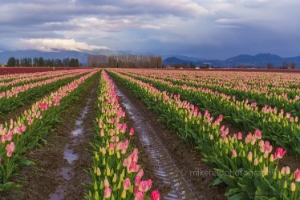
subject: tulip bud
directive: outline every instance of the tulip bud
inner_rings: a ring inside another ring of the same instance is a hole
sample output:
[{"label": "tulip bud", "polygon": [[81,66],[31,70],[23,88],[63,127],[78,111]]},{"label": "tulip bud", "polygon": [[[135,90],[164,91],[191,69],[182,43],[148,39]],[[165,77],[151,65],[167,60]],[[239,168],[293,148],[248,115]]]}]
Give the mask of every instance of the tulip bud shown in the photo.
[{"label": "tulip bud", "polygon": [[109,182],[107,178],[105,176],[104,185],[105,187],[109,187]]},{"label": "tulip bud", "polygon": [[281,170],[281,173],[283,176],[287,174],[285,173],[286,171],[284,166]]},{"label": "tulip bud", "polygon": [[269,161],[272,162],[274,161],[274,155],[272,154],[271,153]]},{"label": "tulip bud", "polygon": [[100,177],[101,173],[100,168],[98,166],[97,171],[96,173],[98,177],[99,175]]},{"label": "tulip bud", "polygon": [[262,177],[266,176],[268,173],[268,167],[264,167],[263,171],[262,172]]},{"label": "tulip bud", "polygon": [[257,166],[259,163],[258,159],[256,157],[254,160],[254,166]]},{"label": "tulip bud", "polygon": [[294,182],[292,182],[290,186],[290,190],[293,192],[295,192],[296,188],[296,186]]},{"label": "tulip bud", "polygon": [[95,200],[99,200],[99,195],[98,191],[96,191],[94,196]]},{"label": "tulip bud", "polygon": [[[281,180],[282,179],[282,175],[281,172],[278,172],[278,173],[277,177],[278,175],[278,180]],[[274,171],[274,173],[275,173],[275,172]]]},{"label": "tulip bud", "polygon": [[273,172],[273,179],[276,180],[277,176],[277,175],[276,171],[274,174]]},{"label": "tulip bud", "polygon": [[114,184],[117,180],[117,174],[115,172],[112,180],[112,181]]},{"label": "tulip bud", "polygon": [[252,162],[253,157],[253,153],[251,151],[249,152],[247,157],[249,162]]},{"label": "tulip bud", "polygon": [[237,153],[235,149],[233,149],[232,152],[232,158],[236,158],[237,157]]},{"label": "tulip bud", "polygon": [[264,157],[265,159],[268,158],[269,154],[269,152],[267,151],[264,152]]},{"label": "tulip bud", "polygon": [[284,188],[286,189],[287,187],[287,181],[285,179],[283,187]]},{"label": "tulip bud", "polygon": [[127,190],[123,189],[121,196],[122,199],[126,199],[126,191]]},{"label": "tulip bud", "polygon": [[285,173],[286,175],[290,175],[291,171],[290,173],[290,169],[289,166],[286,166],[285,169]]},{"label": "tulip bud", "polygon": [[97,191],[98,189],[97,182],[95,180],[94,185],[94,191]]}]

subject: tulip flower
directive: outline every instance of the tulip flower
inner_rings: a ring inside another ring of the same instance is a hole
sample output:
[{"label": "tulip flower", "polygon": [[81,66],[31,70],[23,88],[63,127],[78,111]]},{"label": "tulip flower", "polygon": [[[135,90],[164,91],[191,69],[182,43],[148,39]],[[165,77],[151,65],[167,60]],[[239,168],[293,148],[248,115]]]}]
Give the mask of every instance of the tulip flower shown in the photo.
[{"label": "tulip flower", "polygon": [[275,152],[274,155],[274,159],[278,159],[276,158],[280,159],[283,158],[283,157],[286,153],[287,150],[284,151],[283,148],[278,147]]},{"label": "tulip flower", "polygon": [[151,194],[151,200],[160,200],[160,192],[159,194],[158,190],[154,190]]},{"label": "tulip flower", "polygon": [[295,192],[296,188],[296,186],[294,182],[292,182],[290,186],[290,190],[293,192]]},{"label": "tulip flower", "polygon": [[10,142],[12,143],[6,145],[7,156],[10,157],[11,157],[13,152],[15,151],[15,147],[14,142]]},{"label": "tulip flower", "polygon": [[130,135],[132,136],[134,133],[134,128],[131,128],[129,134]]},{"label": "tulip flower", "polygon": [[107,199],[111,197],[112,191],[112,189],[108,186],[106,186],[104,190],[104,198],[108,198]]},{"label": "tulip flower", "polygon": [[240,132],[238,132],[237,136],[238,140],[242,140],[242,133]]},{"label": "tulip flower", "polygon": [[262,170],[262,175],[263,177],[267,175],[268,173],[268,167],[264,167],[263,172]]},{"label": "tulip flower", "polygon": [[140,169],[136,176],[138,176],[143,177],[144,173],[144,170],[142,169]]},{"label": "tulip flower", "polygon": [[254,133],[255,138],[257,139],[261,139],[262,138],[262,134],[260,130],[255,130]]},{"label": "tulip flower", "polygon": [[247,157],[249,162],[252,162],[253,154],[252,152],[249,152]]},{"label": "tulip flower", "polygon": [[237,157],[237,153],[235,149],[233,149],[232,152],[232,158],[236,158]]},{"label": "tulip flower", "polygon": [[140,191],[137,191],[139,192],[135,193],[135,199],[133,200],[144,200],[144,192]]},{"label": "tulip flower", "polygon": [[300,170],[297,170],[295,173],[295,180],[296,182],[300,182]]},{"label": "tulip flower", "polygon": [[257,166],[259,163],[259,161],[256,157],[254,160],[254,166]]},{"label": "tulip flower", "polygon": [[128,190],[131,186],[130,179],[128,178],[126,178],[123,183],[123,186],[125,190]]}]

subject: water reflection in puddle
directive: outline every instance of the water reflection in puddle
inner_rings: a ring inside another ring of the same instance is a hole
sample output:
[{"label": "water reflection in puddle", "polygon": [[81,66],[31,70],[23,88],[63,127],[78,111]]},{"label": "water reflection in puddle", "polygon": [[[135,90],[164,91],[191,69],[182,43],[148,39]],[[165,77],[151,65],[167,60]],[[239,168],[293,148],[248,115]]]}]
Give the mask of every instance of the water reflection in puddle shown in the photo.
[{"label": "water reflection in puddle", "polygon": [[68,148],[67,147],[64,151],[64,158],[69,162],[67,163],[72,164],[73,161],[78,159],[78,155],[74,153],[73,154],[73,150]]}]

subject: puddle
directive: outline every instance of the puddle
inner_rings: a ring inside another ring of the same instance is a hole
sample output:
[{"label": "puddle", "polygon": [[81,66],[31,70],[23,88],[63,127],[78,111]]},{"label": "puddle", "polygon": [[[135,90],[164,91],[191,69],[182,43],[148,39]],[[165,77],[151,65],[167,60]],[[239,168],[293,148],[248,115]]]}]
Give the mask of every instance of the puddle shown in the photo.
[{"label": "puddle", "polygon": [[[67,181],[61,181],[60,185],[56,189],[55,193],[50,194],[50,200],[59,200],[63,199],[65,195],[65,191],[67,188],[68,182],[65,182],[70,180],[74,175],[73,170],[74,166],[72,165],[73,161],[77,160],[78,159],[78,155],[73,151],[72,146],[80,141],[80,139],[78,136],[83,134],[84,130],[83,123],[85,117],[88,112],[88,106],[91,101],[91,96],[87,101],[86,105],[83,109],[80,116],[75,122],[75,129],[70,132],[71,136],[70,143],[66,144],[64,152],[64,157],[68,162],[69,166],[67,168],[67,166],[62,168],[60,173],[59,176],[61,176]],[[95,90],[92,90],[91,92],[91,93]],[[71,143],[72,145],[69,144]]]},{"label": "puddle", "polygon": [[172,158],[157,135],[151,124],[149,124],[142,114],[138,111],[127,97],[120,91],[115,84],[115,89],[117,94],[122,100],[122,105],[125,107],[129,117],[133,119],[134,123],[135,130],[140,134],[139,139],[141,143],[144,147],[144,151],[147,153],[149,161],[152,165],[154,169],[154,174],[158,179],[162,180],[163,184],[170,187],[168,193],[163,194],[163,199],[168,199],[172,200],[177,199],[206,199],[202,194],[195,194],[191,188],[189,184],[182,175],[181,170],[177,167]]},{"label": "puddle", "polygon": [[60,174],[67,180],[70,180],[71,176],[70,174],[71,172],[71,168],[69,167],[64,167],[63,166],[62,171]]},{"label": "puddle", "polygon": [[[78,128],[72,131],[71,134],[73,136],[77,136],[83,133],[83,127],[79,128]],[[81,124],[82,124],[82,123],[81,122]]]},{"label": "puddle", "polygon": [[77,119],[75,123],[77,126],[82,124],[83,122],[83,120],[79,119],[78,121]]},{"label": "puddle", "polygon": [[68,148],[65,148],[64,153],[64,158],[69,162],[67,163],[72,164],[73,161],[78,159],[78,155],[74,153],[73,154],[73,150]]},{"label": "puddle", "polygon": [[57,188],[55,193],[50,194],[50,200],[62,200],[64,197],[64,190],[60,187]]}]

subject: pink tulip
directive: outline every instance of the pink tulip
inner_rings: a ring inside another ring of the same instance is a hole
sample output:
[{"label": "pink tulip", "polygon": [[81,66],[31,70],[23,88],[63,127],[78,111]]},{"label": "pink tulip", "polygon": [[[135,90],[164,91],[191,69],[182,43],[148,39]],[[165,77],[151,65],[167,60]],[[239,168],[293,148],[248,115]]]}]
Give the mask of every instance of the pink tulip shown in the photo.
[{"label": "pink tulip", "polygon": [[128,172],[138,172],[139,168],[140,170],[140,165],[137,165],[137,163],[133,161],[132,161],[129,167],[127,165]]},{"label": "pink tulip", "polygon": [[126,178],[123,183],[123,186],[125,190],[126,190],[130,189],[131,185],[130,180],[129,178]]},{"label": "pink tulip", "polygon": [[[152,180],[151,182],[148,182],[150,179],[147,181],[141,181],[138,188],[139,191],[146,192],[151,188],[152,184]],[[151,185],[149,185],[150,183]]]},{"label": "pink tulip", "polygon": [[251,142],[252,136],[253,135],[249,132],[245,139],[245,142],[246,144]]},{"label": "pink tulip", "polygon": [[127,158],[125,158],[123,162],[123,166],[126,167],[129,165],[129,162]]},{"label": "pink tulip", "polygon": [[241,132],[238,132],[237,136],[238,134],[237,138],[238,136],[238,140],[242,140],[242,136],[243,137]]},{"label": "pink tulip", "polygon": [[105,130],[101,129],[100,134],[101,137],[104,137],[104,131]]},{"label": "pink tulip", "polygon": [[140,176],[136,176],[135,181],[135,186],[139,186],[139,185],[141,181],[141,177]]},{"label": "pink tulip", "polygon": [[140,169],[136,176],[138,176],[143,177],[144,173],[143,169]]},{"label": "pink tulip", "polygon": [[295,173],[295,180],[296,182],[300,182],[300,171],[298,169]]},{"label": "pink tulip", "polygon": [[152,192],[151,195],[151,200],[160,200],[160,192],[159,194],[158,190],[156,190]]},{"label": "pink tulip", "polygon": [[112,189],[108,186],[106,186],[104,190],[104,198],[110,198],[112,193]]},{"label": "pink tulip", "polygon": [[134,128],[131,128],[129,134],[130,135],[132,136],[134,133]]},{"label": "pink tulip", "polygon": [[254,160],[254,166],[257,166],[259,163],[259,161],[256,157]]},{"label": "pink tulip", "polygon": [[6,145],[7,155],[9,157],[11,157],[12,153],[15,151],[15,147],[14,142],[10,142],[12,143]]},{"label": "pink tulip", "polygon": [[264,145],[264,150],[270,153],[272,150],[272,146],[271,146],[269,141],[266,141]]},{"label": "pink tulip", "polygon": [[233,149],[232,152],[232,158],[236,158],[237,157],[237,153],[235,149]]},{"label": "pink tulip", "polygon": [[135,193],[135,199],[133,200],[144,200],[144,192],[140,191],[137,191],[139,192]]},{"label": "pink tulip", "polygon": [[262,138],[262,134],[260,130],[255,130],[254,133],[255,138],[260,139]]},{"label": "pink tulip", "polygon": [[282,157],[286,154],[287,150],[284,151],[283,148],[278,147],[275,152],[274,155],[274,159],[278,159],[277,158],[279,159],[284,158]]}]

